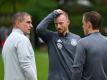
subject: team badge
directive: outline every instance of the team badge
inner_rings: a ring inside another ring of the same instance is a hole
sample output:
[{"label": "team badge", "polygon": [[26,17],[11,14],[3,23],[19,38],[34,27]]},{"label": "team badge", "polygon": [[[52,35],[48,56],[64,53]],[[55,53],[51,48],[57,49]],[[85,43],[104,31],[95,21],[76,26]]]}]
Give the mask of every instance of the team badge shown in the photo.
[{"label": "team badge", "polygon": [[57,47],[60,49],[62,49],[62,42],[59,38],[57,41]]},{"label": "team badge", "polygon": [[77,44],[77,40],[75,39],[71,39],[71,45],[76,46]]}]

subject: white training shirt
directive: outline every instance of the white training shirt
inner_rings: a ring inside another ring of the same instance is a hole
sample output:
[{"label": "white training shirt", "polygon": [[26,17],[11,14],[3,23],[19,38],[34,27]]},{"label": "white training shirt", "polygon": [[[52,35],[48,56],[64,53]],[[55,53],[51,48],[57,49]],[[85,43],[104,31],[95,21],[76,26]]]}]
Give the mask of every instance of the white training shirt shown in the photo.
[{"label": "white training shirt", "polygon": [[4,64],[4,80],[37,80],[36,66],[34,53],[32,46],[29,39],[25,36],[23,32],[19,29],[14,28],[12,32],[7,39],[3,47],[2,53]]}]

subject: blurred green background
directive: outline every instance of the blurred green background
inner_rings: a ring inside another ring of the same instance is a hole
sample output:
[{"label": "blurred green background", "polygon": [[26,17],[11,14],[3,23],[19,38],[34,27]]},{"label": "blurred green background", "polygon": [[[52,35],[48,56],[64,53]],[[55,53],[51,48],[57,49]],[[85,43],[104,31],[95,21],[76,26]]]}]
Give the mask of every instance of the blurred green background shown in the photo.
[{"label": "blurred green background", "polygon": [[[52,11],[59,8],[65,10],[69,15],[69,17],[71,21],[70,27],[69,27],[71,32],[75,33],[81,36],[81,37],[85,36],[83,35],[82,24],[82,14],[87,11],[95,10],[99,12],[103,17],[103,21],[101,30],[102,34],[107,35],[107,14],[107,0],[0,0],[0,30],[1,31],[2,28],[4,28],[10,32],[11,26],[11,17],[14,13],[22,11],[30,13],[32,15],[33,27],[30,39],[35,51],[36,60],[37,66],[38,76],[38,80],[47,80],[48,74],[48,61],[47,46],[39,40],[38,35],[36,33],[36,27],[43,18]],[[0,80],[3,80],[3,65],[1,53],[0,55]],[[1,32],[0,31],[0,40],[2,35],[3,37],[5,33]],[[0,46],[0,52],[2,48],[2,47],[1,43]],[[55,28],[53,27],[50,28],[53,30],[55,30]],[[51,25],[54,26],[54,24]]]}]

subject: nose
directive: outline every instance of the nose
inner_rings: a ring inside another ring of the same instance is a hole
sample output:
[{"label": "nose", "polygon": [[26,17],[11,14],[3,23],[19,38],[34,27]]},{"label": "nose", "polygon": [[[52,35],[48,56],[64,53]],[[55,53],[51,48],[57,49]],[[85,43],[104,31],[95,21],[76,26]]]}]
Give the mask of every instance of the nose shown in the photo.
[{"label": "nose", "polygon": [[60,28],[60,24],[57,24],[57,28]]},{"label": "nose", "polygon": [[57,28],[59,29],[61,27],[60,24],[57,24]]},{"label": "nose", "polygon": [[32,29],[33,26],[31,22],[30,26]]}]

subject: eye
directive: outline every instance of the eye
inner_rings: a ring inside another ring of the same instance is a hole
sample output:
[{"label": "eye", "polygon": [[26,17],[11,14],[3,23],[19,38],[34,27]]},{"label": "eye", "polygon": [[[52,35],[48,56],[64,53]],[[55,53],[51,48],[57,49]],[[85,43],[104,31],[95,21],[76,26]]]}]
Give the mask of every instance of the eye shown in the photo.
[{"label": "eye", "polygon": [[64,23],[62,22],[59,23],[60,25]]},{"label": "eye", "polygon": [[54,24],[57,25],[57,23]]},{"label": "eye", "polygon": [[25,22],[28,23],[29,23],[29,24],[33,22],[29,21]]}]

